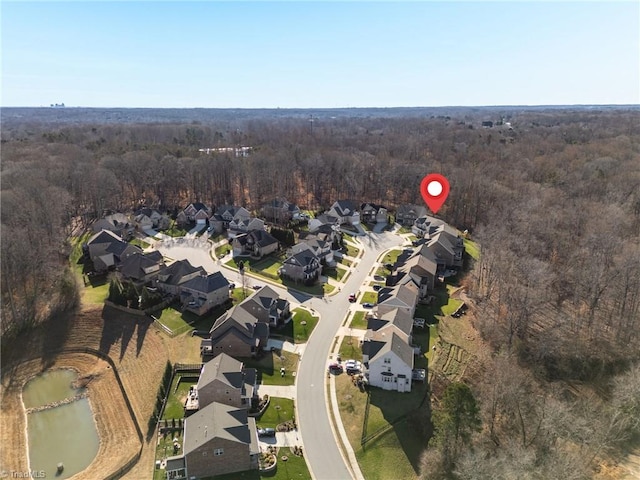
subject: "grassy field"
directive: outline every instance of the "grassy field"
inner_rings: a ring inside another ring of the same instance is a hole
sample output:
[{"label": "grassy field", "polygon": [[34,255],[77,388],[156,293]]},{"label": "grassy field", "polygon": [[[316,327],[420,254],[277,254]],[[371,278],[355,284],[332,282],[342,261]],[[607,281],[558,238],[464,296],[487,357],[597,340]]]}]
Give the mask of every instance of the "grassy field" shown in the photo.
[{"label": "grassy field", "polygon": [[[367,393],[354,386],[347,375],[339,375],[336,379],[336,393],[338,400],[340,413],[346,432],[364,476],[368,480],[372,478],[382,480],[392,478],[417,479],[419,458],[426,443],[410,420],[401,420],[386,432],[362,446],[361,441],[364,429],[364,416],[367,400]],[[410,394],[402,394],[371,388],[369,416],[366,427],[366,434],[369,435],[389,426],[393,422],[417,408],[426,394],[426,385],[414,383]]]},{"label": "grassy field", "polygon": [[298,308],[293,311],[293,319],[280,329],[276,330],[277,333],[286,337],[294,341],[294,343],[306,343],[317,323],[319,318],[313,315],[305,309]]},{"label": "grassy field", "polygon": [[464,245],[466,253],[468,253],[470,257],[477,261],[479,259],[480,255],[480,249],[478,244],[468,239],[464,239]]},{"label": "grassy field", "polygon": [[[266,352],[264,356],[260,359],[248,358],[241,359],[244,363],[246,367],[255,368],[257,369],[258,382],[267,385],[294,385],[295,381],[294,373],[297,372],[297,367],[299,359],[297,355],[290,352],[283,351],[279,352]],[[281,366],[285,368],[285,377],[281,376],[280,371]]]},{"label": "grassy field", "polygon": [[294,420],[295,416],[294,403],[292,399],[277,397],[270,397],[270,401],[269,405],[263,414],[263,415],[256,419],[256,423],[258,427],[267,428],[274,428],[279,424],[290,420]]},{"label": "grassy field", "polygon": [[349,359],[353,359],[358,361],[362,361],[362,351],[359,344],[359,340],[357,337],[345,336],[342,341],[339,351],[341,357],[343,361]]},{"label": "grassy field", "polygon": [[82,300],[83,304],[90,304],[99,305],[104,304],[104,301],[108,298],[109,292],[109,282],[106,277],[86,286],[82,291]]},{"label": "grassy field", "polygon": [[326,266],[323,270],[323,275],[333,278],[338,281],[341,281],[344,276],[347,272],[347,270],[339,266],[334,267],[336,268],[326,268]]},{"label": "grassy field", "polygon": [[339,261],[340,264],[347,266],[347,267],[352,265],[352,261],[348,260],[349,259],[342,257]]},{"label": "grassy field", "polygon": [[450,315],[455,312],[458,307],[462,304],[461,300],[451,298],[450,295],[452,291],[457,288],[447,284],[446,288],[439,287],[431,294],[436,298],[428,305],[417,305],[415,313],[415,317],[425,319],[427,323],[434,323],[438,321],[439,317]]},{"label": "grassy field", "polygon": [[350,328],[362,329],[366,329],[367,325],[366,312],[362,311],[356,311],[350,323]]}]

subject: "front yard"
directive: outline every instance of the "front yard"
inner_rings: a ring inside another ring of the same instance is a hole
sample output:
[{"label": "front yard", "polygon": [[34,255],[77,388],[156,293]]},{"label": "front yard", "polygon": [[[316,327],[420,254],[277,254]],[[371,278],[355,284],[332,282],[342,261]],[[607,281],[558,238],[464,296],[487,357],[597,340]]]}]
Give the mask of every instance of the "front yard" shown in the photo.
[{"label": "front yard", "polygon": [[286,325],[279,329],[275,330],[276,333],[290,339],[295,343],[306,343],[308,339],[315,327],[319,319],[318,317],[314,316],[308,311],[302,308],[298,308],[293,311],[292,319]]},{"label": "front yard", "polygon": [[367,328],[368,322],[366,318],[366,312],[362,311],[356,311],[350,323],[349,328],[362,329],[366,330]]},{"label": "front yard", "polygon": [[369,303],[376,304],[377,302],[378,296],[378,292],[364,291],[360,299],[361,304],[365,303]]},{"label": "front yard", "polygon": [[[419,457],[428,440],[417,425],[416,411],[425,397],[427,390],[427,384],[413,383],[411,394],[386,391],[376,388],[370,388],[369,414],[365,425],[365,414],[367,402],[367,393],[353,385],[349,376],[343,374],[336,377],[336,392],[341,417],[351,445],[354,450],[364,477],[368,480],[373,479],[385,480],[391,478],[416,479],[419,472]],[[362,439],[376,433],[380,434],[361,445]],[[428,407],[423,405],[418,412]],[[428,409],[421,414],[428,415]]]},{"label": "front yard", "polygon": [[340,346],[339,353],[343,361],[345,361],[348,359],[353,359],[358,361],[362,361],[362,351],[360,345],[360,341],[358,337],[346,336],[345,335]]},{"label": "front yard", "polygon": [[[269,472],[262,475],[256,470],[241,472],[218,476],[205,478],[202,480],[256,480],[268,478],[272,480],[312,480],[304,458],[305,457],[294,455],[290,448],[284,447],[280,447],[277,453],[277,464],[275,472]],[[287,458],[286,462],[282,460],[283,456]]]},{"label": "front yard", "polygon": [[295,418],[294,401],[292,399],[277,397],[270,397],[270,401],[269,405],[261,417],[256,418],[256,423],[259,428],[275,428],[281,423],[296,419]]},{"label": "front yard", "polygon": [[[257,381],[262,384],[287,386],[294,385],[299,358],[296,354],[284,351],[265,352],[261,359],[249,358],[241,358],[247,368],[257,368]],[[280,368],[285,367],[285,375],[281,377]]]}]

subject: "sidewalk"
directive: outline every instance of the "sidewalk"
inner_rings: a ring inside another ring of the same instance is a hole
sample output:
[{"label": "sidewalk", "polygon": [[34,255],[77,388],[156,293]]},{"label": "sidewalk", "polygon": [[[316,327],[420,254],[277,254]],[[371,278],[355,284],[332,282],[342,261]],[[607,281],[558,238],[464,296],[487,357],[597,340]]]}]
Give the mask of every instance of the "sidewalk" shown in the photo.
[{"label": "sidewalk", "polygon": [[[329,392],[331,404],[331,414],[333,418],[331,425],[335,437],[339,434],[343,448],[341,450],[343,456],[346,454],[345,462],[352,472],[352,477],[357,480],[365,480],[360,468],[354,451],[350,443],[339,413],[339,404],[337,399],[334,375],[329,375]],[[346,327],[341,327],[338,334],[334,349],[330,356],[334,361],[338,355],[340,345],[344,336],[342,330]]]}]

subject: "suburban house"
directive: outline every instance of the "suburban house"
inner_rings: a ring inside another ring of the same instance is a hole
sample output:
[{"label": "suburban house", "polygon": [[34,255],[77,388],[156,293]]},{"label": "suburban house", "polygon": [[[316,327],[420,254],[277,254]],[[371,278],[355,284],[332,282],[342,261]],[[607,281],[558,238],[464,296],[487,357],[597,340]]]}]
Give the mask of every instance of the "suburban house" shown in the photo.
[{"label": "suburban house", "polygon": [[259,448],[256,425],[254,417],[248,417],[246,409],[214,402],[198,410],[184,420],[184,442],[182,455],[167,458],[166,475],[168,480],[194,479],[234,473],[258,468]]},{"label": "suburban house", "polygon": [[369,385],[387,390],[395,390],[399,392],[411,392],[411,386],[414,362],[414,350],[406,336],[393,324],[389,324],[377,330],[368,329],[362,344],[363,362],[367,369]]},{"label": "suburban house", "polygon": [[[323,234],[309,234],[305,235],[300,235],[300,242],[292,247],[291,248],[288,253],[292,255],[305,249],[309,249],[313,252],[323,265],[335,266],[334,251],[334,244],[329,235]],[[335,246],[339,246],[339,242],[335,242]]]},{"label": "suburban house", "polygon": [[456,230],[446,224],[444,224],[437,228],[434,234],[432,234],[426,243],[426,247],[433,252],[437,260],[438,264],[441,268],[457,268],[462,267],[463,263],[464,245],[463,239]]},{"label": "suburban house", "polygon": [[215,232],[219,233],[228,228],[230,223],[235,220],[237,222],[248,220],[252,217],[249,211],[243,207],[230,205],[223,205],[217,209],[215,213],[209,218],[209,223]]},{"label": "suburban house", "polygon": [[332,229],[339,230],[341,222],[339,218],[333,215],[327,213],[319,216],[313,219],[310,219],[308,223],[309,232],[313,232],[322,231],[323,227],[326,229]]},{"label": "suburban house", "polygon": [[245,234],[241,234],[235,237],[232,242],[233,252],[233,256],[251,255],[251,256],[260,258],[276,251],[279,247],[278,241],[270,234],[264,230],[256,230]]},{"label": "suburban house", "polygon": [[387,278],[387,284],[393,286],[411,281],[417,286],[419,299],[424,299],[435,287],[435,282],[437,274],[437,260],[435,254],[424,245],[418,251],[413,253],[405,262],[396,267],[394,273]]},{"label": "suburban house", "polygon": [[363,203],[360,209],[360,213],[361,221],[368,223],[388,223],[388,211],[386,207],[372,203]]},{"label": "suburban house", "polygon": [[321,274],[322,268],[321,260],[315,252],[312,246],[306,243],[300,243],[291,248],[290,254],[283,264],[279,271],[280,274],[297,282],[302,282],[306,284],[311,284],[316,282]]},{"label": "suburban house", "polygon": [[216,320],[210,331],[210,336],[201,341],[201,353],[204,358],[216,356],[222,352],[234,357],[250,357],[256,355],[266,344],[269,334],[269,323],[259,322],[257,318],[238,304]]},{"label": "suburban house", "polygon": [[228,230],[229,238],[233,238],[239,234],[246,233],[256,230],[265,230],[265,224],[263,220],[258,218],[252,217],[248,219],[233,219],[230,223],[229,221]]},{"label": "suburban house", "polygon": [[218,305],[222,305],[229,300],[229,288],[230,284],[220,271],[212,274],[202,274],[194,277],[186,281],[180,285],[180,300],[184,308],[198,315],[202,315]]},{"label": "suburban house", "polygon": [[360,215],[355,204],[349,200],[339,200],[333,204],[327,213],[328,216],[337,218],[340,225],[347,223],[352,225],[356,225],[360,223]]},{"label": "suburban house", "polygon": [[158,251],[153,251],[148,253],[135,252],[127,256],[121,261],[118,270],[123,278],[132,282],[138,285],[144,285],[153,281],[165,266],[162,254]]},{"label": "suburban house", "polygon": [[281,324],[290,316],[290,306],[288,301],[280,298],[275,291],[268,286],[264,286],[258,291],[225,313],[217,319],[210,331],[210,338],[204,339],[201,344],[201,352],[204,357],[215,356],[223,352],[234,357],[250,357],[259,352],[266,344],[269,334],[269,326]]},{"label": "suburban house", "polygon": [[188,260],[179,260],[174,262],[160,271],[157,277],[156,282],[157,288],[165,293],[176,295],[179,295],[181,287],[184,283],[196,277],[207,274],[203,267],[193,267]]},{"label": "suburban house", "polygon": [[290,304],[288,300],[280,298],[277,293],[270,286],[263,286],[263,287],[238,305],[251,314],[260,322],[267,323],[272,326],[282,325],[290,315]]},{"label": "suburban house", "polygon": [[412,282],[407,282],[391,287],[385,287],[378,291],[378,301],[374,311],[379,318],[395,308],[403,311],[413,318],[419,295],[417,286]]},{"label": "suburban house", "polygon": [[291,220],[300,218],[300,210],[298,206],[289,202],[283,198],[276,198],[263,206],[261,210],[262,216],[266,219],[275,223],[281,224],[285,224]]},{"label": "suburban house", "polygon": [[189,222],[194,222],[197,224],[205,224],[210,216],[211,215],[210,211],[208,207],[202,203],[198,202],[190,203],[184,210],[184,214]]},{"label": "suburban house", "polygon": [[107,230],[102,230],[92,236],[82,248],[86,256],[87,254],[93,263],[94,271],[101,273],[114,268],[119,265],[126,257],[135,253],[143,253],[140,248],[123,241],[117,234]]},{"label": "suburban house", "polygon": [[[161,221],[164,217],[157,210],[146,207],[143,207],[134,212],[134,220],[139,230],[143,231],[149,229],[162,228]],[[169,219],[165,214],[164,218]]]},{"label": "suburban house", "polygon": [[224,353],[223,352],[203,365],[196,388],[199,410],[214,402],[221,403],[239,408],[249,409],[252,405],[258,401],[257,388],[257,373],[255,368],[245,368],[243,363]]},{"label": "suburban house", "polygon": [[427,215],[427,210],[425,206],[421,206],[409,204],[403,205],[397,208],[395,221],[403,226],[408,227],[412,227],[417,219],[423,216]]},{"label": "suburban house", "polygon": [[128,239],[135,233],[135,225],[129,218],[127,215],[120,213],[115,213],[106,216],[93,223],[92,228],[93,232],[98,233],[103,230],[107,230],[116,234],[122,239]]}]

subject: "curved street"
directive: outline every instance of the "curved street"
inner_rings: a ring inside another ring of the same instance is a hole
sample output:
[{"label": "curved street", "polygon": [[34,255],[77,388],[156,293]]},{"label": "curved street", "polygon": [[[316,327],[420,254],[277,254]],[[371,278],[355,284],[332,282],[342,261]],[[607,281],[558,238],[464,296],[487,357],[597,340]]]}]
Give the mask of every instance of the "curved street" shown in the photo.
[{"label": "curved street", "polygon": [[351,304],[348,301],[349,293],[358,291],[373,265],[384,250],[401,245],[403,241],[402,237],[388,233],[379,234],[368,232],[366,236],[359,238],[364,247],[364,253],[355,271],[351,273],[344,287],[335,295],[321,299],[315,298],[307,301],[306,305],[318,312],[321,318],[310,338],[297,374],[297,413],[308,465],[314,478],[318,480],[342,480],[354,477],[342,454],[333,431],[328,398],[325,391],[327,373],[328,356],[338,330]]},{"label": "curved street", "polygon": [[[363,250],[358,262],[351,270],[346,282],[337,294],[319,298],[300,292],[288,290],[277,284],[269,282],[261,278],[252,278],[253,283],[268,283],[289,301],[301,304],[315,311],[320,316],[320,320],[312,333],[306,346],[298,369],[296,383],[296,405],[300,435],[304,446],[306,461],[313,478],[317,480],[344,480],[356,477],[340,447],[332,426],[329,396],[327,390],[327,368],[330,352],[337,333],[351,305],[348,300],[348,294],[358,292],[380,254],[391,248],[401,246],[405,240],[399,235],[387,232],[379,233],[367,232],[358,238],[359,242],[358,247]],[[164,255],[177,259],[189,259],[193,265],[201,265],[209,272],[220,270],[224,264],[211,259],[205,245],[186,244],[182,242],[172,241],[167,243],[161,242],[156,246]],[[232,274],[227,276],[231,282],[237,279]]]}]

